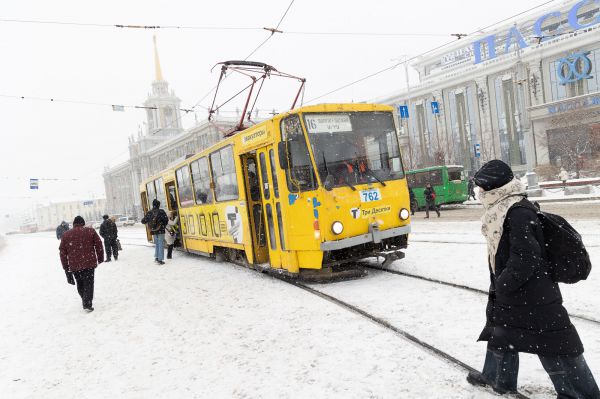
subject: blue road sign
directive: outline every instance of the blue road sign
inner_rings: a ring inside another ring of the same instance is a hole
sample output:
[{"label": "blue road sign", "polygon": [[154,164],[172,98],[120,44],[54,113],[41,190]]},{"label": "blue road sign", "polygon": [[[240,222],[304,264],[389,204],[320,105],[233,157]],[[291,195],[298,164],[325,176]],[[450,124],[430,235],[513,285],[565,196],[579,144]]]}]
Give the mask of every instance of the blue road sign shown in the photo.
[{"label": "blue road sign", "polygon": [[92,200],[88,200],[90,201],[84,201],[83,204],[84,206],[88,206],[93,205],[94,201]]},{"label": "blue road sign", "polygon": [[474,147],[474,153],[475,157],[479,158],[481,154],[480,151],[480,144],[475,144]]},{"label": "blue road sign", "polygon": [[30,189],[35,190],[39,189],[39,183],[38,179],[31,178],[30,181]]},{"label": "blue road sign", "polygon": [[409,113],[408,106],[404,105],[400,105],[399,107],[398,105],[398,111],[400,115],[401,119],[408,119],[409,117]]},{"label": "blue road sign", "polygon": [[432,113],[435,114],[439,114],[439,103],[436,101],[432,101],[431,104]]}]

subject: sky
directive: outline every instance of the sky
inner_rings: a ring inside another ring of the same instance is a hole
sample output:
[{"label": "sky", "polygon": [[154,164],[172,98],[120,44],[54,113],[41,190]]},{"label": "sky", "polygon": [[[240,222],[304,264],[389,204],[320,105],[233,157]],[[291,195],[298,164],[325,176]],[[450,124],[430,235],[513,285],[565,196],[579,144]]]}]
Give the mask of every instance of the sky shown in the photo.
[{"label": "sky", "polygon": [[[145,120],[144,111],[128,108],[123,112],[114,112],[109,105],[77,104],[81,102],[105,104],[142,105],[155,78],[152,35],[156,35],[163,75],[182,102],[181,108],[191,108],[215,86],[219,69],[210,70],[217,62],[248,57],[270,34],[263,27],[275,28],[290,5],[290,0],[270,0],[214,2],[194,1],[113,1],[91,2],[55,0],[4,2],[0,16],[0,106],[3,131],[0,149],[0,219],[28,213],[37,205],[71,199],[83,200],[104,197],[103,169],[127,160],[128,137],[136,133]],[[371,2],[354,0],[336,1],[294,0],[278,28],[284,33],[276,33],[248,59],[273,65],[278,70],[308,79],[304,99],[313,103],[366,101],[405,87],[404,67],[399,67],[329,95],[323,95],[339,87],[397,63],[404,56],[411,57],[453,40],[452,33],[469,33],[546,2],[542,0],[487,2],[464,0],[459,3],[437,0],[414,2],[382,0]],[[265,83],[265,92],[257,104],[258,109],[284,111],[290,107],[298,83],[273,79]],[[223,29],[131,29],[73,24],[145,25],[230,28]],[[193,126],[195,118],[204,119],[212,99],[210,95],[191,113],[181,117],[185,129]],[[19,23],[6,20],[58,21],[72,24]],[[40,178],[39,190],[29,190],[29,178]],[[368,32],[380,35],[339,35],[322,33],[353,33]],[[232,90],[239,83],[232,78],[225,90]],[[238,105],[234,102],[224,110],[233,112]],[[52,101],[26,99],[33,98],[56,98]],[[416,80],[416,72],[411,70],[410,79]]]}]

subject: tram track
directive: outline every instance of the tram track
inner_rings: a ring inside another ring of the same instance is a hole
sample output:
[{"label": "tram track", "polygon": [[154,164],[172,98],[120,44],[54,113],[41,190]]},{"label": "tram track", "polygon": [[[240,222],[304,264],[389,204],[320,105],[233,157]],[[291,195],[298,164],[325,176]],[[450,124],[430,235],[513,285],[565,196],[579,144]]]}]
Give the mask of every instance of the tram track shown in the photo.
[{"label": "tram track", "polygon": [[[403,329],[398,327],[379,317],[345,301],[318,290],[297,280],[293,280],[284,276],[273,273],[269,273],[274,277],[291,285],[295,286],[353,313],[358,315],[385,329],[389,330],[436,357],[455,367],[467,372],[479,372],[476,369],[444,351],[428,343]],[[529,397],[521,393],[516,393],[505,396],[520,399],[529,399]],[[480,387],[486,391],[493,392],[491,389]]]},{"label": "tram track", "polygon": [[[490,293],[488,291],[460,284],[445,281],[433,278],[418,275],[395,270],[393,270],[375,266],[362,264],[363,267],[388,273],[434,283],[476,293],[487,297]],[[596,325],[600,325],[600,320],[575,313],[569,313],[569,316],[575,319],[581,320]]]}]

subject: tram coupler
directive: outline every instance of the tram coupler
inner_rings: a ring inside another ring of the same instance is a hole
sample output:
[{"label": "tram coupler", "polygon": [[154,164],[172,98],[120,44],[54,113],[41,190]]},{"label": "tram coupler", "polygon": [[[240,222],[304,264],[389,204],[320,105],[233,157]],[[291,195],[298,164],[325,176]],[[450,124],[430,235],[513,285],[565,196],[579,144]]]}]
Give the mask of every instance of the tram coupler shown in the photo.
[{"label": "tram coupler", "polygon": [[383,251],[376,254],[378,257],[381,256],[385,259],[384,260],[381,266],[385,268],[386,268],[390,265],[395,261],[401,259],[405,258],[405,253],[400,250],[395,250],[391,251]]}]

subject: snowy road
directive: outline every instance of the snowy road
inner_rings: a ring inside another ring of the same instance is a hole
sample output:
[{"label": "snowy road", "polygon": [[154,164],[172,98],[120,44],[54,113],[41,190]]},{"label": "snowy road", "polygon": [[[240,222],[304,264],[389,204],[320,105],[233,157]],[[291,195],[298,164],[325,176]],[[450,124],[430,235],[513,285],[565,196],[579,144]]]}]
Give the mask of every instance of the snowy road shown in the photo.
[{"label": "snowy road", "polygon": [[[119,261],[101,265],[97,274],[95,312],[83,314],[74,288],[67,285],[59,265],[56,241],[51,233],[9,236],[0,256],[0,313],[3,317],[0,345],[0,391],[12,398],[122,397],[127,398],[309,398],[483,398],[496,396],[467,385],[463,371],[435,357],[393,333],[316,296],[268,276],[228,264],[220,264],[201,258],[179,254],[164,267],[155,266],[141,226],[119,229],[125,249]],[[484,322],[485,297],[480,294],[372,270],[365,279],[312,287],[348,302],[383,319],[478,369],[483,362],[485,344],[474,342]],[[394,263],[393,268],[487,290],[488,281],[484,245],[477,221],[415,220],[406,259]],[[553,398],[552,385],[535,356],[522,355],[519,387],[532,398]],[[600,275],[593,272],[588,281],[563,289],[567,308],[600,319],[599,301],[594,291]],[[600,369],[600,327],[591,323],[575,321],[586,348],[586,358],[597,376]],[[600,237],[597,220],[583,220],[574,222],[589,247],[593,262],[600,258]]]},{"label": "snowy road", "polygon": [[121,235],[125,248],[119,261],[101,265],[97,271],[94,313],[83,314],[75,289],[67,284],[59,265],[56,239],[49,233],[10,236],[0,256],[0,312],[2,319],[0,338],[0,393],[7,398],[319,398],[484,398],[495,396],[469,386],[462,371],[428,354],[394,334],[311,294],[265,275],[228,264],[219,264],[199,258],[179,254],[164,267],[153,265],[151,248],[126,244],[138,235],[134,227],[130,232],[123,230]]}]

